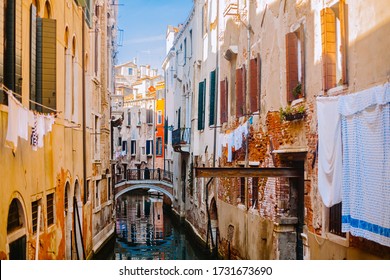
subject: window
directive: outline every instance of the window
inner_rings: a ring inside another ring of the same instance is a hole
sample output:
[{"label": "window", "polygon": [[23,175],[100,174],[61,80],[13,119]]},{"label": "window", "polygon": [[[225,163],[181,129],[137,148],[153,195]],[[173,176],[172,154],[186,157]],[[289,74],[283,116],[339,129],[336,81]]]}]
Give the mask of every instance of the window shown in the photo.
[{"label": "window", "polygon": [[86,182],[86,184],[84,186],[84,204],[85,204],[89,201],[90,187],[90,181],[89,178]]},{"label": "window", "polygon": [[131,155],[135,155],[136,153],[136,140],[131,140]]},{"label": "window", "polygon": [[246,109],[246,93],[245,95],[246,89],[246,72],[245,65],[244,65],[240,68],[236,69],[236,82],[235,86],[236,94],[236,117],[241,117],[245,115]]},{"label": "window", "polygon": [[133,68],[128,68],[128,75],[133,75]]},{"label": "window", "polygon": [[98,180],[94,183],[96,184],[95,189],[95,207],[101,206],[100,205],[100,180]]},{"label": "window", "polygon": [[[56,20],[48,18],[39,18],[38,16],[36,24],[37,29],[36,34],[36,68],[37,66],[36,75],[36,102],[40,103],[49,108],[56,109]],[[37,106],[36,110],[43,112],[50,113],[53,111]],[[45,5],[49,5],[47,1]]]},{"label": "window", "polygon": [[157,156],[161,156],[162,154],[162,139],[161,137],[157,137],[156,146],[156,154]]},{"label": "window", "polygon": [[192,28],[189,32],[190,42],[189,46],[190,48],[190,52],[189,50],[190,54],[190,57],[192,57],[192,50],[193,46],[192,39],[193,41],[192,36],[193,36],[192,33]]},{"label": "window", "polygon": [[245,179],[246,178],[242,177],[240,179],[240,195],[239,193],[240,202],[241,204],[245,204]]},{"label": "window", "polygon": [[228,80],[225,76],[225,79],[221,81],[220,82],[220,120],[221,124],[222,124],[228,121],[228,108],[229,104],[228,99]]},{"label": "window", "polygon": [[185,37],[184,42],[184,65],[186,65],[187,53],[187,40]]},{"label": "window", "polygon": [[47,197],[46,201],[47,203],[47,226],[54,224],[55,213],[54,212],[54,193],[50,193],[52,194],[48,194]]},{"label": "window", "polygon": [[[41,206],[41,199],[32,202],[32,223],[33,231],[34,235],[37,231],[38,221],[38,213],[39,209]],[[42,210],[41,212],[40,227],[42,226]],[[40,230],[42,229],[41,227]]]},{"label": "window", "polygon": [[206,80],[203,80],[205,81],[199,83],[198,105],[198,130],[203,130],[205,125],[205,97],[206,91],[205,93],[206,87]]},{"label": "window", "polygon": [[[12,91],[21,94],[22,70],[22,17],[21,13],[22,9],[22,0],[4,0],[4,17],[1,18],[2,24],[2,36],[0,37],[1,41],[1,49],[5,53],[1,52],[1,70],[0,77],[5,86]],[[6,93],[1,101],[4,105],[8,102]]]},{"label": "window", "polygon": [[122,137],[119,137],[118,140],[118,146],[122,146]]},{"label": "window", "polygon": [[341,229],[342,222],[341,217],[342,219],[342,204],[341,202],[337,204],[336,204],[329,208],[329,232],[334,233],[332,234],[338,235],[342,237],[346,237],[346,233],[343,233]]},{"label": "window", "polygon": [[8,217],[7,229],[7,233],[13,232],[13,231],[18,229],[22,227],[23,226],[23,222],[22,222],[20,217],[21,213],[19,213],[19,210],[18,203],[17,199],[13,199],[9,208]]},{"label": "window", "polygon": [[127,125],[130,126],[131,126],[131,111],[128,111],[127,114]]},{"label": "window", "polygon": [[153,149],[153,140],[147,140],[146,143],[146,154],[148,155],[152,155]]},{"label": "window", "polygon": [[258,204],[258,190],[259,178],[257,177],[253,177],[252,180],[252,208],[257,208]]},{"label": "window", "polygon": [[94,73],[97,78],[99,71],[99,63],[100,43],[100,32],[98,27],[100,23],[100,7],[101,6],[97,5],[95,7],[95,18],[96,16],[94,35],[94,57],[95,55],[94,64]]},{"label": "window", "polygon": [[157,124],[162,124],[162,111],[160,110],[158,110],[157,115]]},{"label": "window", "polygon": [[291,102],[296,99],[300,98],[304,96],[304,38],[303,25],[298,30],[290,33],[286,34],[286,75],[287,101]]},{"label": "window", "polygon": [[260,98],[261,80],[260,57],[258,53],[257,57],[250,60],[250,75],[249,88],[249,92],[250,112],[252,113],[256,112],[260,110]]},{"label": "window", "polygon": [[210,73],[210,99],[209,118],[209,126],[215,125],[216,110],[215,106],[216,102],[216,88],[215,84],[216,80],[215,81],[216,74],[216,70],[215,70],[211,72]]},{"label": "window", "polygon": [[322,47],[323,63],[323,78],[324,90],[326,91],[334,87],[347,84],[347,68],[346,66],[347,62],[346,57],[346,21],[345,16],[346,14],[345,1],[341,0],[331,7],[324,8],[321,12]]},{"label": "window", "polygon": [[111,178],[106,179],[108,180],[108,200],[111,200],[111,193],[112,195],[111,186]]},{"label": "window", "polygon": [[122,141],[122,152],[125,154],[127,154],[127,141]]},{"label": "window", "polygon": [[151,105],[147,111],[147,122],[148,124],[152,124],[153,122],[153,110]]},{"label": "window", "polygon": [[100,121],[99,117],[95,115],[94,128],[94,149],[94,158],[95,160],[99,160],[100,158]]},{"label": "window", "polygon": [[205,3],[202,10],[202,36],[206,35],[208,31],[208,1],[205,1]]}]

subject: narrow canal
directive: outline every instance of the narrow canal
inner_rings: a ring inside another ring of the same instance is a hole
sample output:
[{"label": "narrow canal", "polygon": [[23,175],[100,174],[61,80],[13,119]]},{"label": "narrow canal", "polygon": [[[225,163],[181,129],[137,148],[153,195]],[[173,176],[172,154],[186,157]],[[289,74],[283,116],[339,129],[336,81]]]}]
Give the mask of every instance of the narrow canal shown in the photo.
[{"label": "narrow canal", "polygon": [[168,207],[163,205],[163,197],[161,196],[145,193],[137,193],[131,192],[121,196],[116,203],[116,240],[113,252],[109,252],[105,259],[118,260],[190,260],[207,259],[207,256],[201,253],[202,251],[188,236],[175,219]]}]

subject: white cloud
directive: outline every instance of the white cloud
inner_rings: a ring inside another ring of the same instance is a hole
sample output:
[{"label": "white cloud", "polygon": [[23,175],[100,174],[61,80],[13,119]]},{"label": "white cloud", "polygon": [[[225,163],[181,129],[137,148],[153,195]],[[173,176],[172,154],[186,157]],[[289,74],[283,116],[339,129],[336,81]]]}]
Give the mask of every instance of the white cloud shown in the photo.
[{"label": "white cloud", "polygon": [[165,35],[163,34],[161,35],[145,37],[135,38],[127,40],[125,40],[124,44],[134,44],[147,43],[160,41],[164,41],[165,39]]}]

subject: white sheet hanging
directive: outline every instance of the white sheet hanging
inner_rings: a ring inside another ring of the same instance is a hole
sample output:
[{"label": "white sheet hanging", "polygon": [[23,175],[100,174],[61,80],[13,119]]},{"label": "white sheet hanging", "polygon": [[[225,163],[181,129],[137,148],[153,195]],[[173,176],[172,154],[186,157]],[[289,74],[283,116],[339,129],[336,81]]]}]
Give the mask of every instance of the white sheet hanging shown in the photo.
[{"label": "white sheet hanging", "polygon": [[341,189],[342,187],[342,151],[341,128],[341,119],[338,108],[339,97],[317,97],[318,138],[318,186],[321,197],[325,206],[330,207],[342,201]]}]

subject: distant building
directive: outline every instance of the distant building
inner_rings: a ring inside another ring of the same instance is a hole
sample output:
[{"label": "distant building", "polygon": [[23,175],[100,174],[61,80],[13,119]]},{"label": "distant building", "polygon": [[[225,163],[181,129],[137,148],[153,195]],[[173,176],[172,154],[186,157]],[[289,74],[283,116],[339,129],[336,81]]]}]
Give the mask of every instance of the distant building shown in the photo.
[{"label": "distant building", "polygon": [[[138,66],[131,62],[116,66],[116,94],[113,98],[112,103],[112,113],[122,120],[120,125],[114,128],[114,143],[113,147],[116,170],[117,180],[125,180],[127,172],[139,178],[146,176],[151,176],[157,173],[158,167],[163,171],[164,159],[164,109],[165,105],[163,93],[165,88],[162,76],[157,75],[157,70],[151,68],[147,65]],[[149,170],[144,174],[145,169]]]}]

